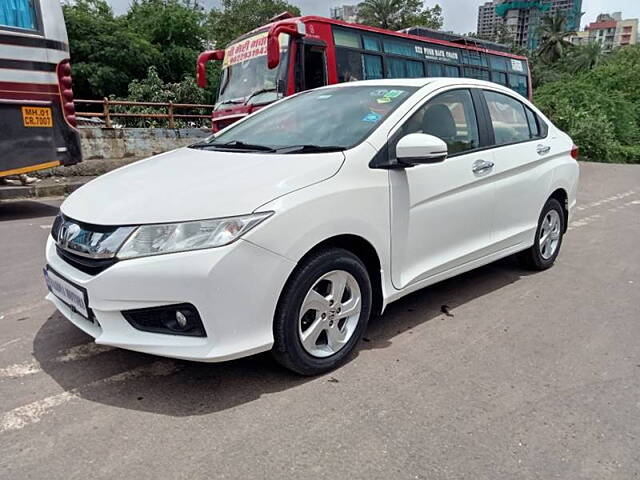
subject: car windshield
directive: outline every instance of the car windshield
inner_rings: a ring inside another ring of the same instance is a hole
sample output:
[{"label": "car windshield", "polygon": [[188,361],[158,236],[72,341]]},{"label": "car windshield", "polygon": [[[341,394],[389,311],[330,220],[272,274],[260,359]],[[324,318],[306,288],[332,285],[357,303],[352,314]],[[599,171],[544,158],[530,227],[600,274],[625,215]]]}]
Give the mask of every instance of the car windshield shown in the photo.
[{"label": "car windshield", "polygon": [[266,48],[267,32],[263,32],[232,44],[226,49],[223,64],[221,83],[216,109],[225,108],[234,104],[258,104],[271,103],[283,95],[277,91],[277,83],[287,70],[287,54],[289,37],[283,33],[280,37],[280,60],[278,68],[270,70],[267,66]]},{"label": "car windshield", "polygon": [[395,109],[418,89],[414,87],[398,86],[363,85],[332,87],[309,91],[287,99],[252,116],[209,139],[205,145],[222,147],[245,147],[249,150],[276,150],[297,147],[308,152],[332,148],[337,150],[351,148],[363,140]]}]

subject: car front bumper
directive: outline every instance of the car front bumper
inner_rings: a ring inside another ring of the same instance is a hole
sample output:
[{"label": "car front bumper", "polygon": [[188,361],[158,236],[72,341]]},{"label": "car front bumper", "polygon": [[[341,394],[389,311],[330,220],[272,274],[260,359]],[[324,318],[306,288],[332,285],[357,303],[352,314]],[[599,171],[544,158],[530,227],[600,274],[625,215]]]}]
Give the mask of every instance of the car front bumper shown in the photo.
[{"label": "car front bumper", "polygon": [[[281,256],[242,239],[224,247],[197,251],[162,255],[121,261],[94,276],[87,274],[66,263],[57,253],[53,239],[50,235],[46,247],[46,259],[49,266],[67,280],[87,290],[89,306],[96,320],[92,322],[75,312],[51,293],[46,296],[68,320],[94,338],[97,343],[157,355],[199,361],[224,361],[249,355],[270,349],[273,344],[272,322],[280,292],[295,264]],[[194,337],[142,331],[135,328],[122,316],[122,311],[170,305],[189,302],[197,308],[207,333],[207,337]]]}]

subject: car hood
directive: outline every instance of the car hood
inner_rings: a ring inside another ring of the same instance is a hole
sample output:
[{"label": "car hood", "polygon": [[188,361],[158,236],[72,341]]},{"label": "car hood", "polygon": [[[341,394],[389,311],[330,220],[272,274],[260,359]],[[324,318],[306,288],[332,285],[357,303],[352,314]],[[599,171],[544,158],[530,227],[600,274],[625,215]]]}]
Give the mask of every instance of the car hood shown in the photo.
[{"label": "car hood", "polygon": [[250,213],[262,205],[278,197],[326,179],[337,173],[346,157],[340,152],[313,154],[275,154],[228,152],[182,148],[140,161],[101,176],[72,193],[60,208],[63,214],[78,221],[101,225],[126,225],[174,222],[240,215]]}]

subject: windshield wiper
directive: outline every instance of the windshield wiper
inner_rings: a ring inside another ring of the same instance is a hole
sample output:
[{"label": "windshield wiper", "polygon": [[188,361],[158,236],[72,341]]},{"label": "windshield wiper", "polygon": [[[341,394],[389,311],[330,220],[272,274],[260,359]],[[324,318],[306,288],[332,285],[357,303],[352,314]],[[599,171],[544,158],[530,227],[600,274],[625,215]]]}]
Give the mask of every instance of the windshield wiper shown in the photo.
[{"label": "windshield wiper", "polygon": [[327,145],[329,146],[309,144],[304,145],[293,145],[284,147],[280,147],[275,150],[276,153],[288,154],[293,153],[320,153],[342,151],[346,150],[346,147],[342,146]]},{"label": "windshield wiper", "polygon": [[274,152],[275,150],[271,147],[266,146],[262,145],[245,143],[241,141],[234,140],[226,143],[217,143],[213,142],[209,143],[204,142],[193,144],[188,148],[203,149],[228,150],[262,151],[267,152]]},{"label": "windshield wiper", "polygon": [[277,91],[275,87],[270,87],[272,88],[265,88],[257,90],[253,92],[246,98],[245,103],[246,104],[248,104],[250,100],[256,96],[257,96],[264,93],[275,92]]}]

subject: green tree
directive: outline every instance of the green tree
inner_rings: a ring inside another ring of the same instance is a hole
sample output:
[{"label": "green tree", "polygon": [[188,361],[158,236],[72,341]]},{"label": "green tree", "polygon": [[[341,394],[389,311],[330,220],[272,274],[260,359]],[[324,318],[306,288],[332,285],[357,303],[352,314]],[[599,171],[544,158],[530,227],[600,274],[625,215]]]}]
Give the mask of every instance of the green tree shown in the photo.
[{"label": "green tree", "polygon": [[206,14],[196,0],[134,0],[124,20],[128,27],[129,31],[136,32],[147,40],[163,55],[154,63],[161,78],[171,82],[179,82],[185,74],[193,75],[197,56],[204,50],[207,32],[205,26]]},{"label": "green tree", "polygon": [[161,57],[160,51],[139,33],[129,29],[127,24],[119,17],[114,17],[113,12],[105,0],[77,0],[72,4],[63,6],[65,21],[68,33],[74,76],[74,90],[77,98],[97,98],[107,96],[111,94],[124,95],[131,80],[135,78],[143,78],[148,67],[156,63]]},{"label": "green tree", "polygon": [[588,71],[597,66],[601,61],[603,57],[602,45],[598,42],[591,42],[585,45],[574,47],[569,62],[569,68],[574,73]]},{"label": "green tree", "polygon": [[538,56],[547,63],[553,63],[564,57],[566,53],[573,45],[566,39],[576,32],[567,31],[567,26],[566,17],[560,14],[553,16],[547,15],[542,17],[538,32],[540,39],[540,44],[537,51]]},{"label": "green tree", "polygon": [[232,41],[238,37],[254,29],[264,25],[273,17],[287,11],[296,16],[300,16],[300,9],[283,0],[222,0],[220,8],[211,10],[207,23],[211,38],[218,48],[226,47]]},{"label": "green tree", "polygon": [[425,7],[423,0],[366,0],[358,5],[358,22],[364,24],[376,27],[392,30],[398,30],[414,26],[423,26],[429,28],[438,29],[442,27],[443,23],[442,12],[441,7],[436,4],[433,8]]}]

